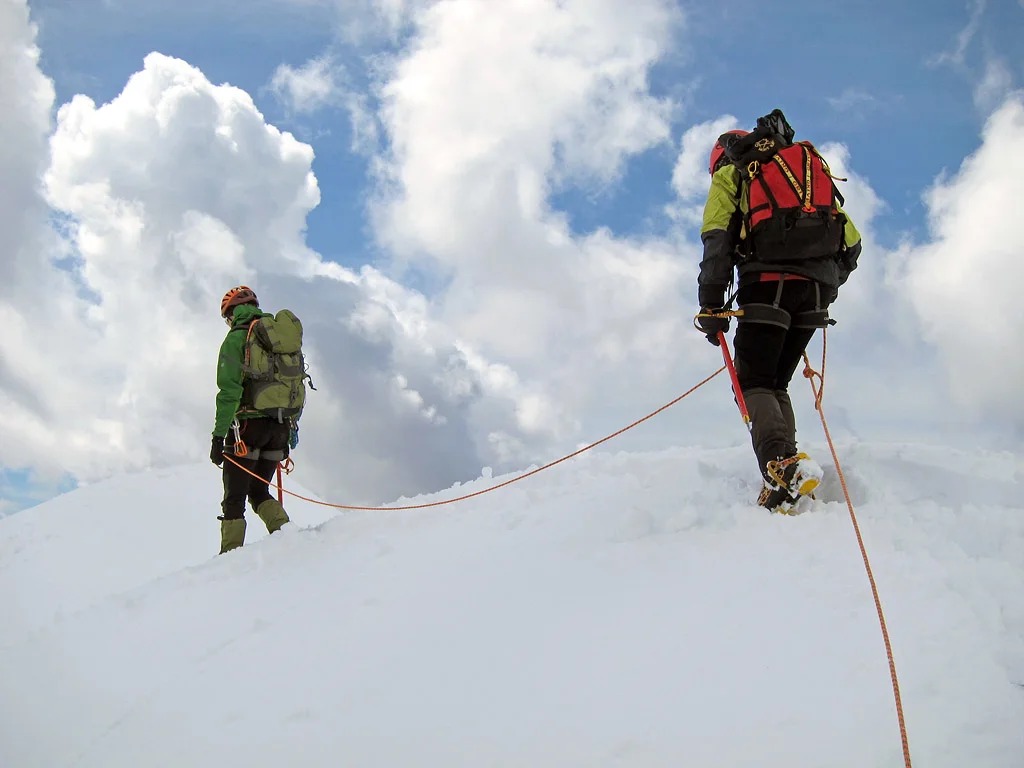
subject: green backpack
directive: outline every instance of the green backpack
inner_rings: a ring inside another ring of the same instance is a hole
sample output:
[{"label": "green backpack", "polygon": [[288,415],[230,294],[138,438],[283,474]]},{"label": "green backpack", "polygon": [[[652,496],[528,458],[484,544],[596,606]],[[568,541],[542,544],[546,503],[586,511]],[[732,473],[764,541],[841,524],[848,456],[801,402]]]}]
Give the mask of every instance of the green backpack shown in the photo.
[{"label": "green backpack", "polygon": [[256,318],[249,324],[244,349],[244,381],[243,404],[250,409],[282,421],[289,418],[294,422],[298,421],[305,403],[305,381],[308,377],[302,350],[302,323],[290,310],[282,309],[274,316]]}]

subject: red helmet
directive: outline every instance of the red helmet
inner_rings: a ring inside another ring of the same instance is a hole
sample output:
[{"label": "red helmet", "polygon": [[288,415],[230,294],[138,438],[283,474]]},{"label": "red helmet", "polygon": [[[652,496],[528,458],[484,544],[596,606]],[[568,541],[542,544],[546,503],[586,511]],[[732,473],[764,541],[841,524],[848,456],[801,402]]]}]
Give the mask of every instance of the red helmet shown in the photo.
[{"label": "red helmet", "polygon": [[256,294],[249,288],[243,285],[233,288],[226,293],[222,299],[220,307],[222,317],[226,317],[230,309],[238,305],[245,304],[254,304],[258,307],[258,300]]},{"label": "red helmet", "polygon": [[[721,135],[711,150],[709,168],[709,173],[713,175],[719,162],[720,162],[726,150],[721,146]],[[739,129],[735,129],[725,132],[722,136],[732,134],[739,136],[746,136],[750,132]]]}]

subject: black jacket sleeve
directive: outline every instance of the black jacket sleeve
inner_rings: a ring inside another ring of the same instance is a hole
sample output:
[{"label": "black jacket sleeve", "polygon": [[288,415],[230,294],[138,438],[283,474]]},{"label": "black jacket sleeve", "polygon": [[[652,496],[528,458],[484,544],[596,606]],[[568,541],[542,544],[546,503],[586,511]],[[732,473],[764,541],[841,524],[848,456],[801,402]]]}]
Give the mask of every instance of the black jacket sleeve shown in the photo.
[{"label": "black jacket sleeve", "polygon": [[839,255],[837,259],[837,263],[839,270],[839,286],[843,285],[847,280],[852,272],[857,268],[857,264],[862,248],[862,241],[858,240],[857,242],[843,250]]},{"label": "black jacket sleeve", "polygon": [[703,256],[698,277],[698,301],[702,307],[716,308],[724,305],[726,291],[733,278],[735,249],[738,241],[742,222],[740,203],[741,184],[738,171],[733,167],[727,165],[714,173],[703,213],[701,236],[703,247]]}]

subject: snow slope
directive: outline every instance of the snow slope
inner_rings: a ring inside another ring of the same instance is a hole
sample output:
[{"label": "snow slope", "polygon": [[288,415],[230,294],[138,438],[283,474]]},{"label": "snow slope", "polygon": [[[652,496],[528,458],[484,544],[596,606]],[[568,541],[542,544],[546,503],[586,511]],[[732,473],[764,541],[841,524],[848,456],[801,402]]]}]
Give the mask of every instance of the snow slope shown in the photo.
[{"label": "snow slope", "polygon": [[[221,472],[209,463],[190,467],[122,476],[94,486],[85,486],[16,515],[0,519],[0,601],[4,618],[0,623],[0,649],[27,631],[40,628],[65,615],[75,613],[111,595],[133,589],[162,576],[208,561],[219,550],[219,503],[222,496]],[[316,525],[337,514],[330,509],[312,504],[287,505],[297,526]],[[257,541],[267,536],[266,528],[248,511],[247,541]],[[286,481],[288,489],[316,499],[316,495]]]},{"label": "snow slope", "polygon": [[[345,513],[211,558],[216,533],[208,466],[137,476],[86,488],[0,522],[0,597],[4,611],[0,650],[0,765],[7,767],[406,766],[730,766],[897,768],[903,763],[885,652],[859,550],[833,474],[812,511],[796,519],[768,515],[751,504],[757,490],[748,448],[586,455],[486,496],[426,511]],[[1024,767],[1024,537],[1020,457],[1006,454],[978,456],[915,445],[854,445],[840,448],[894,644],[914,764],[929,767]],[[423,501],[465,493],[499,481],[486,477]],[[292,517],[324,512],[292,500]]]}]

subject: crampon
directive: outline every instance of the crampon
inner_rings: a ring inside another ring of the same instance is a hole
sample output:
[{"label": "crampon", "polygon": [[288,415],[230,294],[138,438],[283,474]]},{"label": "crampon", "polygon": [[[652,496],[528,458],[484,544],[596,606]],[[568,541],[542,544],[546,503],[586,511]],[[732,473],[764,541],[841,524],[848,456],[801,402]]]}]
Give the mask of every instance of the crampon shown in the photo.
[{"label": "crampon", "polygon": [[822,468],[806,454],[801,452],[789,457],[767,462],[764,485],[758,499],[758,504],[772,512],[790,515],[800,514],[805,510],[821,481],[823,473]]}]

